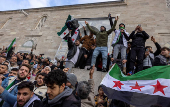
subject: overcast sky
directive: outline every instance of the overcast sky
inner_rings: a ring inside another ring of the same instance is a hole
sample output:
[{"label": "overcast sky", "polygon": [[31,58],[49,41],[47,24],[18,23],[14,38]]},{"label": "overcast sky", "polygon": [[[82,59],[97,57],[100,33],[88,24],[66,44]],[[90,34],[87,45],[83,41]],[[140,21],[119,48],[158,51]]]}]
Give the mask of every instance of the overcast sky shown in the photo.
[{"label": "overcast sky", "polygon": [[58,6],[69,5],[78,4],[93,3],[99,2],[114,1],[119,1],[117,0],[0,0],[0,11],[13,10],[23,9],[34,8],[45,7]]}]

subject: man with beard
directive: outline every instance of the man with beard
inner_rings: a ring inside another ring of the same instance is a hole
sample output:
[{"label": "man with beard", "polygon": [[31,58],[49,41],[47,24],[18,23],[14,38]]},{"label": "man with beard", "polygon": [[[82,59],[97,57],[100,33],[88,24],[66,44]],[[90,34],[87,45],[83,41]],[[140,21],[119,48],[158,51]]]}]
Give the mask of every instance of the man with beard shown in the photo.
[{"label": "man with beard", "polygon": [[75,97],[72,93],[72,89],[66,86],[67,78],[66,73],[59,69],[55,70],[54,70],[47,75],[44,79],[45,82],[48,88],[47,87],[47,92],[48,96],[43,102],[43,107],[81,107],[81,101],[75,98]]},{"label": "man with beard", "polygon": [[13,107],[42,107],[42,104],[39,98],[35,95],[34,96],[33,90],[34,86],[33,83],[32,83],[28,81],[24,81],[19,84],[17,90],[18,88],[17,99],[17,103],[16,101]]},{"label": "man with beard", "polygon": [[72,68],[74,67],[78,67],[80,63],[81,58],[83,54],[82,49],[78,46],[80,45],[80,41],[78,40],[74,41],[76,42],[74,44],[71,37],[71,29],[70,31],[68,39],[67,37],[68,41],[68,52],[66,62],[65,68],[69,68],[68,74],[69,73],[70,73]]},{"label": "man with beard", "polygon": [[16,56],[12,56],[10,60],[11,68],[11,69],[14,68],[19,68],[17,64],[17,57]]},{"label": "man with beard", "polygon": [[100,27],[100,31],[98,32],[94,30],[89,26],[88,22],[85,21],[85,23],[90,31],[95,35],[96,35],[96,47],[93,53],[91,64],[91,69],[94,64],[95,66],[97,56],[98,56],[101,51],[102,55],[102,60],[103,58],[102,63],[102,69],[103,67],[102,71],[105,72],[106,72],[107,61],[108,49],[107,47],[108,37],[112,32],[113,31],[114,31],[116,25],[118,20],[118,15],[114,22],[114,24],[110,30],[106,31],[106,28],[103,26]]},{"label": "man with beard", "polygon": [[45,86],[44,80],[43,80],[47,74],[45,73],[39,73],[38,75],[37,73],[36,80],[34,83],[34,91],[33,89],[34,94],[40,98],[41,100],[45,98],[46,98],[47,86]]},{"label": "man with beard", "polygon": [[14,105],[14,104],[17,100],[17,93],[18,89],[17,88],[19,84],[23,81],[27,81],[27,77],[31,70],[31,67],[28,65],[22,64],[24,65],[21,65],[17,75],[16,77],[9,77],[5,79],[2,81],[1,77],[2,78],[1,76],[0,81],[0,98],[2,99],[1,103],[2,107],[10,107]]}]

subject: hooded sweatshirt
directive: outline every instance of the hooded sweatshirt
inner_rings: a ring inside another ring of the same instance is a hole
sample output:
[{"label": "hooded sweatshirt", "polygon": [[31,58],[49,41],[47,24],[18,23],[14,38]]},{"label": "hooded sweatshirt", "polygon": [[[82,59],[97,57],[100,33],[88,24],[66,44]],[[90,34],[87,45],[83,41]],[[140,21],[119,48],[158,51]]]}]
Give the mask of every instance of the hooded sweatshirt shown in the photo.
[{"label": "hooded sweatshirt", "polygon": [[[30,98],[30,100],[22,107],[42,107],[42,105],[40,100],[36,95],[32,95],[34,96]],[[16,101],[13,107],[17,107],[17,101]]]},{"label": "hooded sweatshirt", "polygon": [[[66,86],[64,91],[55,97],[55,98],[51,100],[45,99],[49,101],[48,102],[48,104],[43,104],[44,106],[42,107],[81,107],[81,101],[80,100],[75,98],[75,97],[72,93],[72,89]],[[46,102],[47,102],[47,101],[43,101]]]}]

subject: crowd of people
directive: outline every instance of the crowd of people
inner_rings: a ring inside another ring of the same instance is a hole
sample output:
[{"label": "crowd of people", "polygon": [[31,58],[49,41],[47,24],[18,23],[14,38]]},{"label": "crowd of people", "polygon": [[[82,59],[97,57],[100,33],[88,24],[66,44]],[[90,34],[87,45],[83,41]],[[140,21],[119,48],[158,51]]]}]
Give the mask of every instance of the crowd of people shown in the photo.
[{"label": "crowd of people", "polygon": [[[108,15],[109,19],[111,28],[110,30],[106,30],[105,26],[101,26],[100,31],[96,31],[90,27],[86,20],[85,23],[90,31],[90,35],[88,37],[85,26],[84,29],[85,36],[80,38],[73,42],[71,37],[72,37],[74,30],[70,30],[70,32],[67,38],[68,44],[68,53],[66,57],[62,57],[62,59],[57,59],[56,58],[57,62],[51,61],[51,57],[44,58],[43,54],[35,55],[32,48],[31,53],[26,53],[14,52],[16,45],[13,45],[10,50],[4,48],[0,50],[0,106],[5,107],[130,107],[130,105],[118,100],[114,99],[108,99],[103,90],[102,86],[98,86],[98,93],[96,96],[94,93],[94,84],[95,86],[93,75],[96,67],[98,71],[107,72],[115,63],[118,64],[124,74],[128,76],[132,75],[138,72],[149,68],[153,66],[162,66],[170,64],[170,49],[167,47],[160,48],[162,47],[158,44],[153,36],[151,38],[157,49],[154,53],[151,46],[145,46],[146,39],[149,39],[149,36],[142,28],[139,24],[131,34],[128,33],[125,28],[125,24],[121,23],[119,24],[119,28],[117,31],[115,28],[118,20],[117,16],[113,24],[111,14]],[[71,72],[73,67],[89,70],[89,76],[88,81],[77,81],[77,76]],[[113,32],[115,32],[115,36],[112,43],[113,51],[111,55],[108,54],[108,50],[107,46],[108,36]],[[133,41],[129,42],[130,38]],[[96,38],[93,38],[95,34]],[[82,45],[80,48],[80,43]]]}]

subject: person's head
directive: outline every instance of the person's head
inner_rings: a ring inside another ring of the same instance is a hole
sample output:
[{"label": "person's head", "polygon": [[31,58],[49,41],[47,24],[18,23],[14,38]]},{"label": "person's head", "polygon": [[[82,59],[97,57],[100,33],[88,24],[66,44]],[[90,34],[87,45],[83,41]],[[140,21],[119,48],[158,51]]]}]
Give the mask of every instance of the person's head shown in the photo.
[{"label": "person's head", "polygon": [[6,57],[7,56],[7,52],[6,54],[5,52],[1,54],[2,56]]},{"label": "person's head", "polygon": [[16,56],[12,56],[10,62],[12,64],[18,63],[17,62],[17,57]]},{"label": "person's head", "polygon": [[90,33],[89,37],[92,38],[94,34],[90,31]]},{"label": "person's head", "polygon": [[26,79],[29,74],[31,70],[31,69],[30,65],[24,64],[22,64],[19,69],[17,76],[18,76],[18,79],[22,80]]},{"label": "person's head", "polygon": [[10,63],[7,59],[3,64],[9,65]]},{"label": "person's head", "polygon": [[60,61],[57,62],[57,67],[61,66],[60,65]]},{"label": "person's head", "polygon": [[17,68],[12,68],[10,72],[9,73],[8,77],[13,76],[17,76],[18,70]]},{"label": "person's head", "polygon": [[125,24],[124,23],[120,23],[119,26],[119,28],[124,27],[125,29]]},{"label": "person's head", "polygon": [[22,62],[22,64],[29,64],[29,59],[24,59]]},{"label": "person's head", "polygon": [[76,91],[77,95],[82,99],[87,99],[89,95],[90,91],[90,86],[88,82],[86,81],[81,81],[80,83],[79,81]]},{"label": "person's head", "polygon": [[52,69],[48,66],[47,65],[44,69],[44,73],[48,74],[51,70]]},{"label": "person's head", "polygon": [[44,84],[44,79],[47,74],[45,73],[39,73],[39,75],[38,73],[36,77],[37,85],[36,83],[37,87],[43,86],[45,83]]},{"label": "person's head", "polygon": [[101,84],[98,88],[98,92],[100,96],[103,96],[104,94],[104,92],[102,87]]},{"label": "person's head", "polygon": [[47,86],[48,87],[47,90],[48,97],[50,100],[55,98],[57,96],[64,91],[66,82],[67,82],[67,77],[65,73],[66,72],[61,71],[63,70],[58,69],[56,70],[54,70],[47,75],[44,79],[45,83]]},{"label": "person's head", "polygon": [[3,74],[8,72],[8,65],[4,64],[0,64],[0,74]]},{"label": "person's head", "polygon": [[1,65],[4,61],[5,63],[6,57],[5,56],[1,56],[0,59],[0,63]]},{"label": "person's head", "polygon": [[68,74],[67,75],[67,81],[66,86],[67,86],[71,88],[75,88],[76,82],[77,84],[77,79],[76,75],[75,75],[72,73]]},{"label": "person's head", "polygon": [[100,29],[101,32],[106,31],[106,30],[105,26],[101,26]]},{"label": "person's head", "polygon": [[20,83],[17,88],[18,89],[17,96],[17,107],[23,107],[30,99],[31,98],[33,97],[34,93],[33,92],[34,86],[32,82],[26,81],[24,81]]},{"label": "person's head", "polygon": [[131,47],[132,42],[128,42],[128,48],[132,48]]},{"label": "person's head", "polygon": [[168,47],[164,47],[162,48],[161,49],[161,55],[166,56],[164,57],[168,57],[170,53],[170,49]]},{"label": "person's head", "polygon": [[30,60],[33,59],[33,55],[31,54],[29,54],[25,57]]},{"label": "person's head", "polygon": [[146,45],[145,50],[151,52],[152,54],[153,50],[152,52],[152,47],[151,46],[147,46]]},{"label": "person's head", "polygon": [[76,40],[75,43],[76,46],[79,46],[80,45],[80,41],[78,40]]}]

